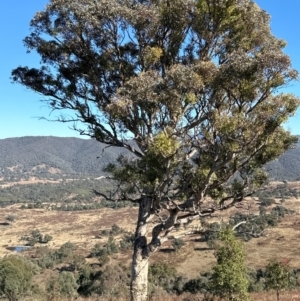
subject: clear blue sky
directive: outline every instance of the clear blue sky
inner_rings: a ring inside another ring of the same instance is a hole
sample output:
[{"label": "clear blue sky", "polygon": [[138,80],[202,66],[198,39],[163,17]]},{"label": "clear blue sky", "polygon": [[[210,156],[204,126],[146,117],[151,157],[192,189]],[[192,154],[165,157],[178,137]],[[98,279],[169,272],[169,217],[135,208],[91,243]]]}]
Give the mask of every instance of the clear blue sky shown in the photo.
[{"label": "clear blue sky", "polygon": [[[76,132],[68,128],[68,125],[54,122],[48,122],[44,120],[39,120],[33,117],[40,116],[49,117],[50,110],[43,103],[39,102],[40,96],[30,91],[19,85],[12,84],[10,80],[10,71],[20,65],[37,66],[39,62],[38,56],[34,54],[27,54],[22,41],[25,36],[29,34],[29,23],[35,12],[44,8],[47,2],[46,0],[2,0],[0,4],[0,36],[1,40],[0,55],[1,59],[0,84],[0,139],[11,137],[30,136],[78,136]],[[285,51],[292,59],[294,68],[300,71],[300,41],[298,33],[300,26],[300,0],[257,0],[258,5],[268,12],[272,16],[272,20],[271,24],[273,32],[277,37],[285,39],[288,45]],[[285,126],[294,134],[300,134],[300,109],[295,117],[291,118]],[[296,82],[285,90],[288,91],[300,96],[300,82]]]}]

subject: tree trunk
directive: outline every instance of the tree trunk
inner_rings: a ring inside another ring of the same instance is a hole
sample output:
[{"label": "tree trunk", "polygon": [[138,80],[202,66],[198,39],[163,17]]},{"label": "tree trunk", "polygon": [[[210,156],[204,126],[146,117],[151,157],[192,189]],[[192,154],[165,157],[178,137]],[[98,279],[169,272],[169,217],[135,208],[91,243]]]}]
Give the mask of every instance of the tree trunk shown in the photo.
[{"label": "tree trunk", "polygon": [[143,301],[147,300],[148,274],[148,265],[149,255],[147,251],[147,224],[153,216],[151,213],[152,201],[145,196],[140,200],[139,205],[138,221],[137,222],[135,237],[134,249],[132,261],[132,270],[130,290],[131,297],[131,301]]}]

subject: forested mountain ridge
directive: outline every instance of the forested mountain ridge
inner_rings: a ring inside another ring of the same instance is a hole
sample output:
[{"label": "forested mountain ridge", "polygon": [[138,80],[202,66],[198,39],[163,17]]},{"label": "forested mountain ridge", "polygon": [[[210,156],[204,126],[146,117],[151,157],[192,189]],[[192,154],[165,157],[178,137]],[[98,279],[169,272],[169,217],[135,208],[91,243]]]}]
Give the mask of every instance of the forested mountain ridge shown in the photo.
[{"label": "forested mountain ridge", "polygon": [[[130,155],[132,154],[122,148],[114,147],[106,148],[106,145],[91,139],[67,138],[48,136],[30,136],[27,137],[0,139],[0,177],[3,180],[16,180],[29,177],[48,178],[60,178],[64,176],[70,176],[74,177],[85,176],[99,176],[103,175],[102,169],[107,163],[115,161],[120,154]],[[297,147],[288,151],[277,160],[268,164],[266,167],[270,175],[270,179],[281,180],[295,180],[300,178],[300,144],[298,143]]]},{"label": "forested mountain ridge", "polygon": [[268,171],[270,179],[279,180],[285,180],[292,181],[299,180],[300,178],[300,136],[298,136],[299,139],[296,147],[287,151],[281,156],[276,160],[267,164],[266,169]]},{"label": "forested mountain ridge", "polygon": [[31,176],[42,178],[69,176],[99,176],[103,175],[102,169],[107,163],[115,161],[120,154],[125,154],[130,155],[129,151],[116,147],[105,148],[107,146],[92,139],[67,138],[55,137],[51,136],[35,137],[27,137],[0,139],[0,178],[15,177],[21,178]]}]

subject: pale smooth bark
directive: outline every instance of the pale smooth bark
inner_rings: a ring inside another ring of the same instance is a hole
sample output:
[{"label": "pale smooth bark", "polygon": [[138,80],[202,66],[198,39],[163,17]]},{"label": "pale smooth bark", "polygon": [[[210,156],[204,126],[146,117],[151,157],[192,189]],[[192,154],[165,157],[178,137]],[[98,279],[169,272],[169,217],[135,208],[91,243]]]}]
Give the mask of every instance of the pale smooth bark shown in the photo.
[{"label": "pale smooth bark", "polygon": [[[130,291],[131,297],[131,301],[147,301],[148,281],[148,264],[150,255],[156,251],[164,242],[168,240],[167,234],[173,227],[176,222],[179,211],[179,208],[169,209],[169,218],[165,221],[155,226],[152,230],[150,243],[147,242],[147,234],[148,230],[147,227],[149,223],[154,216],[155,209],[155,205],[152,199],[146,196],[144,196],[139,202],[138,220],[136,230],[134,248],[132,263],[132,270]],[[164,235],[160,236],[164,231]]]},{"label": "pale smooth bark", "polygon": [[153,216],[151,213],[151,200],[145,196],[140,201],[139,205],[138,220],[137,222],[135,239],[133,256],[132,261],[132,270],[130,290],[131,300],[134,301],[143,301],[147,300],[148,282],[148,267],[149,255],[147,251],[147,224]]}]

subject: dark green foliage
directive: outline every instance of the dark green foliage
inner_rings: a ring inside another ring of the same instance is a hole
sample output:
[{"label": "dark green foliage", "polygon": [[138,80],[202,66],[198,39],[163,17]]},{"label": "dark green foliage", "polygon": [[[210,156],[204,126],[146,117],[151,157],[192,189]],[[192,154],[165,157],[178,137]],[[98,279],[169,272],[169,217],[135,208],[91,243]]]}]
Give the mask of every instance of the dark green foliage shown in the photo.
[{"label": "dark green foliage", "polygon": [[[276,226],[278,222],[277,216],[272,214],[267,214],[263,209],[260,215],[256,215],[252,214],[248,215],[240,213],[236,213],[235,215],[231,217],[229,223],[232,227],[243,221],[247,222],[240,225],[235,229],[236,235],[246,241],[251,240],[249,239],[260,237],[266,229],[267,227]],[[265,207],[260,207],[263,208]]]},{"label": "dark green foliage", "polygon": [[46,243],[52,240],[52,236],[51,236],[47,234],[46,233],[43,239],[43,243]]},{"label": "dark green foliage", "polygon": [[102,247],[99,243],[96,243],[92,249],[90,255],[90,257],[95,257],[100,256],[101,251]]},{"label": "dark green foliage", "polygon": [[248,276],[249,284],[248,291],[251,292],[260,292],[265,290],[265,273],[264,271],[260,269],[256,270],[252,269],[248,269]]},{"label": "dark green foliage", "polygon": [[[102,247],[101,245],[97,243],[93,248],[90,255],[91,257],[95,257],[105,255],[110,255],[111,253],[115,253],[119,251],[120,248],[121,251],[125,250],[132,249],[135,237],[134,233],[128,232],[127,232],[122,228],[115,224],[113,224],[110,230],[103,230],[101,231],[101,235],[105,236],[109,236],[108,241],[108,243]],[[123,234],[119,243],[119,248],[117,245],[113,238],[115,236],[120,234]]]},{"label": "dark green foliage", "polygon": [[221,229],[225,226],[217,222],[212,222],[214,223],[205,223],[206,227],[206,229],[203,236],[204,239],[207,243],[210,248],[214,248],[215,244],[215,241],[218,237],[221,230]]},{"label": "dark green foliage", "polygon": [[183,288],[185,280],[182,276],[177,274],[176,269],[167,264],[162,262],[163,263],[155,263],[151,265],[150,265],[148,274],[150,286],[150,292],[151,294],[155,294],[156,290],[159,288],[169,293],[176,292],[181,292]]},{"label": "dark green foliage", "polygon": [[83,260],[82,258],[77,258],[74,252],[77,248],[76,245],[70,242],[66,242],[68,243],[63,244],[58,250],[54,251],[49,250],[47,247],[37,248],[36,251],[36,257],[37,257],[34,261],[42,268],[51,268],[55,265],[61,263],[66,263],[74,268],[75,270],[78,266]]},{"label": "dark green foliage", "polygon": [[175,268],[168,265],[168,264],[161,262],[163,263],[155,263],[149,266],[149,281],[155,284],[159,284],[163,280],[174,277],[176,273],[176,269]]},{"label": "dark green foliage", "polygon": [[79,254],[74,253],[70,260],[69,261],[69,270],[75,271],[75,272],[79,270],[86,264],[86,260],[85,257]]},{"label": "dark green foliage", "polygon": [[90,257],[94,257],[101,256],[101,252],[102,246],[98,243],[96,243],[91,250]]},{"label": "dark green foliage", "polygon": [[184,292],[189,292],[194,294],[197,293],[201,293],[206,294],[210,290],[209,286],[209,282],[211,279],[211,274],[210,277],[206,277],[201,275],[199,278],[193,279],[190,280],[185,283],[183,289]]},{"label": "dark green foliage", "polygon": [[36,252],[34,261],[37,265],[43,269],[48,269],[53,267],[56,263],[56,259],[53,255],[54,251],[53,253],[48,247],[40,247],[36,249]]},{"label": "dark green foliage", "polygon": [[78,286],[79,284],[78,292],[84,296],[97,295],[114,297],[119,296],[125,297],[128,296],[128,291],[127,287],[129,284],[130,274],[128,268],[122,265],[106,265],[104,269],[98,270],[94,270],[87,266],[86,266],[79,271]]},{"label": "dark green foliage", "polygon": [[[0,189],[0,206],[3,206],[18,203],[24,203],[21,208],[23,209],[44,208],[48,208],[51,203],[51,209],[56,210],[63,210],[68,211],[97,209],[105,207],[115,208],[119,208],[130,205],[126,201],[118,203],[96,199],[98,191],[106,192],[107,190],[112,189],[112,185],[105,182],[105,180],[100,183],[98,180],[83,180],[78,179],[71,181],[64,181],[57,183],[40,183],[23,185],[18,184]],[[73,195],[71,199],[69,195]],[[104,184],[103,188],[100,187]]]},{"label": "dark green foliage", "polygon": [[33,265],[28,261],[22,257],[18,256],[11,255],[0,259],[0,297],[2,293],[9,301],[15,301],[19,300],[31,292],[32,288]]},{"label": "dark green foliage", "polygon": [[58,261],[58,262],[62,261],[67,258],[69,258],[73,256],[74,252],[77,248],[77,246],[71,242],[66,242],[68,243],[63,244],[58,250],[54,252],[54,259],[55,257]]},{"label": "dark green foliage", "polygon": [[132,249],[134,244],[135,238],[135,234],[132,232],[126,232],[122,237],[120,241],[120,249],[121,251],[128,250]]},{"label": "dark green foliage", "polygon": [[[282,206],[277,206],[272,208],[268,214],[264,206],[260,208],[260,215],[248,214],[237,213],[231,217],[229,223],[232,227],[243,221],[247,222],[238,226],[235,230],[237,235],[244,240],[247,241],[253,238],[257,238],[263,234],[267,227],[273,227],[277,225],[281,218],[288,214],[292,214],[295,212]],[[210,237],[209,234],[211,230],[210,227],[207,231],[208,233],[208,237]],[[211,235],[214,239],[213,231]],[[218,227],[215,224],[214,227]]]},{"label": "dark green foliage", "polygon": [[27,241],[27,245],[32,246],[33,246],[37,243],[47,243],[52,240],[52,236],[51,236],[48,234],[42,235],[38,229],[34,230],[33,230],[29,236],[22,237],[22,241],[23,240]]},{"label": "dark green foliage", "polygon": [[95,277],[95,273],[90,265],[85,264],[80,268],[77,281],[78,287],[78,292],[80,295],[87,296],[93,293],[91,291],[90,289],[92,285],[93,281]]},{"label": "dark green foliage", "polygon": [[280,219],[280,218],[285,216],[286,215],[295,213],[293,212],[295,211],[287,209],[283,206],[277,205],[276,207],[272,208],[271,213],[271,215],[277,216],[278,219]]},{"label": "dark green foliage", "polygon": [[103,246],[102,251],[100,255],[110,255],[114,253],[118,253],[119,251],[119,247],[117,243],[113,237],[114,236],[109,236],[107,243]]}]

